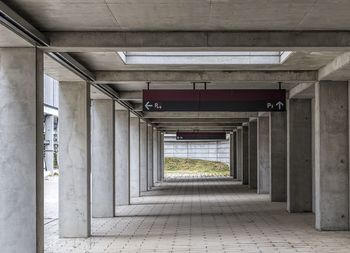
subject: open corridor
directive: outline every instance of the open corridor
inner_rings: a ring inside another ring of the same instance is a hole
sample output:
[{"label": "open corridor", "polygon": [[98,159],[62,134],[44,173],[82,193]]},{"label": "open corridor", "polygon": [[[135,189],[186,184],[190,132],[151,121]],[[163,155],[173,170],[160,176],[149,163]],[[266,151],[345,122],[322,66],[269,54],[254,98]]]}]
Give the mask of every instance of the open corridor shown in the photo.
[{"label": "open corridor", "polygon": [[[132,205],[116,207],[116,218],[92,219],[92,237],[84,239],[58,239],[58,220],[55,219],[45,225],[45,252],[92,252],[96,253],[105,252],[350,252],[350,234],[346,232],[319,232],[314,229],[314,215],[310,213],[291,214],[286,211],[286,203],[270,203],[269,195],[257,194],[239,182],[227,177],[206,178],[196,177],[183,177],[181,178],[166,178],[164,182],[158,184],[150,191],[143,193],[142,197],[132,199]],[[48,187],[55,187],[53,183]]]}]

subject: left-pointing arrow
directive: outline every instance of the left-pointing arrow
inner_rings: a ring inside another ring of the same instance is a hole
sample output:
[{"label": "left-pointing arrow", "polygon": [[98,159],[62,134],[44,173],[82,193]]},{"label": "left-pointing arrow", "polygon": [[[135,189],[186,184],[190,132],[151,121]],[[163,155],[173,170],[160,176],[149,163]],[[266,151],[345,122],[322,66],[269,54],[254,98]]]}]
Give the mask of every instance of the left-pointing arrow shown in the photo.
[{"label": "left-pointing arrow", "polygon": [[149,109],[153,107],[152,103],[151,105],[149,101],[148,100],[146,104],[145,103],[145,107],[147,110],[151,110]]}]

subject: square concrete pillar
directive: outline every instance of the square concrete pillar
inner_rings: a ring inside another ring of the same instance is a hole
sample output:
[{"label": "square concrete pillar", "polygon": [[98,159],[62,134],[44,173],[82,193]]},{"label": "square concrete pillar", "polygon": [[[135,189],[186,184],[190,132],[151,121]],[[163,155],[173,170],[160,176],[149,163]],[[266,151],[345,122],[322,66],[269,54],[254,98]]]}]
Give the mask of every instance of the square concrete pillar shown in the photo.
[{"label": "square concrete pillar", "polygon": [[140,188],[141,192],[143,192],[147,191],[148,179],[148,165],[147,146],[147,123],[141,121],[140,126]]},{"label": "square concrete pillar", "polygon": [[290,99],[287,104],[287,210],[290,212],[311,212],[312,208],[312,166],[311,162],[312,157],[311,138],[311,99]]},{"label": "square concrete pillar", "polygon": [[233,177],[233,170],[234,172],[233,163],[233,149],[234,151],[233,144],[233,133],[230,133],[229,141],[230,151],[229,150],[230,158],[230,176]]},{"label": "square concrete pillar", "polygon": [[153,127],[149,125],[147,128],[148,128],[147,139],[147,150],[148,172],[148,183],[147,186],[149,191],[154,185],[153,182]]},{"label": "square concrete pillar", "polygon": [[130,120],[130,191],[131,197],[139,197],[140,195],[140,119],[137,117],[131,117]]},{"label": "square concrete pillar", "polygon": [[233,136],[232,151],[231,155],[233,159],[233,177],[234,179],[238,179],[237,176],[237,130],[234,130],[233,132]]},{"label": "square concrete pillar", "polygon": [[258,149],[257,150],[257,192],[260,194],[268,194],[270,189],[270,165],[269,158],[270,160],[269,149],[269,117],[259,117],[257,121],[257,133],[258,131],[257,145]]},{"label": "square concrete pillar", "polygon": [[270,140],[269,142],[270,156],[270,196],[272,202],[286,202],[287,198],[287,112],[271,112],[269,119],[269,128],[270,132],[269,136]]},{"label": "square concrete pillar", "polygon": [[75,237],[86,237],[90,236],[91,211],[90,199],[90,194],[91,190],[90,185],[91,171],[90,167],[91,159],[90,126],[90,84],[83,82],[59,82],[59,136],[60,140],[59,145],[60,172],[59,183],[59,233],[60,237],[74,238]]},{"label": "square concrete pillar", "polygon": [[257,187],[257,121],[256,119],[249,121],[249,131],[248,135],[249,143],[249,171],[249,183],[248,183],[250,188],[252,189],[256,189]]},{"label": "square concrete pillar", "polygon": [[349,230],[349,87],[348,82],[339,82],[323,81],[315,85],[315,158],[316,208],[316,229],[321,230]]},{"label": "square concrete pillar", "polygon": [[159,183],[161,180],[161,165],[162,167],[161,162],[161,155],[162,149],[161,145],[162,139],[161,141],[162,135],[161,131],[158,131],[158,145],[157,143],[158,148],[158,152],[157,153],[158,157],[157,161],[158,159],[158,168],[157,177],[158,175],[157,179]]},{"label": "square concrete pillar", "polygon": [[158,141],[158,132],[156,128],[154,128],[153,131],[153,186],[158,180],[158,152],[159,148]]},{"label": "square concrete pillar", "polygon": [[237,171],[236,176],[237,180],[242,181],[243,177],[243,171],[242,173],[243,167],[243,131],[242,127],[241,127],[237,129],[236,136],[236,159]]},{"label": "square concrete pillar", "polygon": [[115,201],[117,206],[124,205],[130,205],[130,112],[127,110],[115,110],[115,152],[116,150],[115,159],[115,174],[116,178],[115,183],[115,195],[116,199]]},{"label": "square concrete pillar", "polygon": [[43,79],[43,52],[34,48],[0,48],[0,161],[0,238],[1,252],[43,252],[44,248],[43,181]]},{"label": "square concrete pillar", "polygon": [[160,134],[160,180],[163,181],[164,179],[164,161],[165,163],[164,158],[165,160],[164,153],[164,134],[162,131]]},{"label": "square concrete pillar", "polygon": [[248,158],[249,153],[248,134],[248,126],[243,126],[242,133],[242,182],[244,185],[248,185],[249,181],[249,156]]},{"label": "square concrete pillar", "polygon": [[55,174],[54,173],[54,128],[55,116],[51,115],[47,115],[45,118],[45,123],[44,121],[45,127],[45,164],[46,170],[50,172],[51,175]]},{"label": "square concrete pillar", "polygon": [[114,139],[115,135],[114,101],[110,99],[101,99],[99,100],[92,100],[91,105],[91,154],[92,188],[92,217],[100,218],[113,217],[115,213],[114,179],[115,175],[114,171],[115,161]]}]

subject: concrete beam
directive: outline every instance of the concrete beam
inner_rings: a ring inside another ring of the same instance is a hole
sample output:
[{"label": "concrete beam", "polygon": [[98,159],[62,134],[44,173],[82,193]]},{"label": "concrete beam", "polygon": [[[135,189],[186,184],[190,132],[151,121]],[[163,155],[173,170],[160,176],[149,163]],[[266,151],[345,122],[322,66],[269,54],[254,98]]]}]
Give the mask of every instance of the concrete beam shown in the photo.
[{"label": "concrete beam", "polygon": [[318,71],[305,71],[301,70],[291,71],[285,71],[281,70],[269,71],[243,70],[237,70],[235,71],[98,71],[94,73],[96,78],[96,83],[103,84],[132,81],[170,82],[247,82],[299,82],[316,82],[318,77]]},{"label": "concrete beam", "polygon": [[159,123],[154,125],[157,127],[195,127],[218,127],[216,126],[223,127],[233,127],[242,126],[242,123]]},{"label": "concrete beam", "polygon": [[319,70],[318,79],[321,80],[330,80],[335,81],[350,80],[350,53],[345,53],[337,57],[331,62]]},{"label": "concrete beam", "polygon": [[109,50],[110,51],[121,51],[142,50],[146,51],[169,50],[240,50],[275,50],[279,51],[288,50],[292,51],[299,50],[342,50],[350,48],[350,31],[244,31],[222,32],[204,32],[200,31],[196,32],[116,32],[110,31],[88,32],[73,32],[47,32],[43,34],[50,39],[50,46],[47,50],[54,51],[64,51],[68,52],[85,51],[92,51],[96,52]]},{"label": "concrete beam", "polygon": [[149,121],[153,124],[176,123],[233,123],[231,124],[247,122],[249,121],[249,118],[240,118],[236,119],[232,118],[216,118],[218,119],[210,118],[161,118],[157,119],[153,119]]},{"label": "concrete beam", "polygon": [[257,117],[258,114],[255,112],[144,112],[143,117],[146,118],[183,118],[234,118],[242,118]]},{"label": "concrete beam", "polygon": [[312,83],[302,83],[289,90],[289,99],[293,98],[295,99],[299,99],[306,98],[304,99],[310,98],[314,98],[315,94],[314,84]]},{"label": "concrete beam", "polygon": [[123,101],[130,101],[139,102],[141,103],[143,98],[142,95],[142,91],[120,91],[118,92],[119,96],[119,99]]}]

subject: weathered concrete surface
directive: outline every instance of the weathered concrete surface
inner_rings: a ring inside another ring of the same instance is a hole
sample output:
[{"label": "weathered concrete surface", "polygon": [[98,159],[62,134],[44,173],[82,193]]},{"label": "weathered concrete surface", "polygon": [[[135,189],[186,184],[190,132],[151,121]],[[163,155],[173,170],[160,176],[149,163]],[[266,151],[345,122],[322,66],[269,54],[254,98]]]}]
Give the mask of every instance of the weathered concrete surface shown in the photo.
[{"label": "weathered concrete surface", "polygon": [[139,197],[140,195],[140,119],[137,117],[131,117],[130,120],[130,193],[131,197]]},{"label": "weathered concrete surface", "polygon": [[249,129],[248,126],[243,126],[242,137],[242,182],[244,185],[248,185],[249,181],[249,148],[248,133]]},{"label": "weathered concrete surface", "polygon": [[115,189],[116,205],[130,205],[130,112],[127,110],[116,110],[115,113],[115,169],[115,174],[116,178],[115,183]]},{"label": "weathered concrete surface", "polygon": [[158,137],[158,141],[157,146],[158,146],[157,159],[158,168],[157,173],[157,181],[160,182],[161,180],[161,154],[162,150],[161,145],[162,139],[161,141],[162,136],[161,138],[161,133],[159,130],[157,133]]},{"label": "weathered concrete surface", "polygon": [[237,129],[236,136],[237,139],[236,144],[236,152],[237,170],[237,176],[236,178],[241,181],[242,181],[243,174],[242,170],[243,170],[243,149],[243,132],[242,128],[238,128],[240,129]]},{"label": "weathered concrete surface", "polygon": [[233,160],[233,178],[235,179],[239,178],[237,176],[237,171],[238,173],[237,168],[238,165],[237,160],[237,130],[236,130],[234,131],[233,132],[233,154],[232,152]]},{"label": "weathered concrete surface", "polygon": [[149,191],[153,186],[154,185],[153,182],[153,127],[149,125],[147,127],[147,160],[148,166],[147,164],[148,178],[148,183],[147,185]]},{"label": "weathered concrete surface", "polygon": [[2,252],[44,252],[44,235],[43,228],[44,218],[43,211],[44,207],[43,196],[43,113],[43,55],[41,51],[30,48],[0,48],[0,55],[0,155],[0,243]]},{"label": "weathered concrete surface", "polygon": [[337,82],[323,81],[316,84],[315,109],[315,161],[316,205],[316,228],[320,230],[349,230],[349,103],[349,87],[348,82]]},{"label": "weathered concrete surface", "polygon": [[229,167],[230,165],[230,176],[234,177],[233,176],[233,172],[234,170],[233,165],[234,167],[233,163],[234,165],[233,160],[233,149],[234,151],[233,144],[233,133],[230,133],[229,142],[230,147],[229,152],[230,162]]},{"label": "weathered concrete surface", "polygon": [[270,167],[269,157],[270,159],[269,150],[269,117],[259,117],[257,121],[257,134],[258,132],[257,145],[258,149],[257,154],[257,192],[260,194],[265,194],[269,193],[270,187]]},{"label": "weathered concrete surface", "polygon": [[153,184],[157,182],[158,180],[158,168],[159,166],[158,161],[159,143],[158,136],[158,132],[156,128],[154,128],[153,131]]},{"label": "weathered concrete surface", "polygon": [[141,121],[140,126],[140,191],[143,192],[147,191],[148,179],[148,163],[147,144],[147,123]]},{"label": "weathered concrete surface", "polygon": [[59,110],[60,120],[59,133],[60,139],[59,148],[60,168],[59,191],[59,233],[60,237],[86,237],[90,236],[91,216],[90,209],[90,180],[91,176],[90,163],[91,150],[90,135],[90,85],[84,82],[60,82],[59,87]]},{"label": "weathered concrete surface", "polygon": [[311,99],[292,99],[288,100],[287,109],[287,210],[290,212],[310,212],[312,209],[312,166],[311,161],[312,157],[311,128]]},{"label": "weathered concrete surface", "polygon": [[164,132],[161,132],[160,139],[161,137],[160,146],[161,151],[160,154],[160,180],[163,181],[164,179],[164,174],[165,152],[164,153],[165,149],[164,136]]},{"label": "weathered concrete surface", "polygon": [[249,130],[248,134],[249,144],[249,166],[248,164],[249,169],[248,174],[249,172],[249,180],[248,184],[251,189],[256,189],[257,187],[257,120],[253,120],[249,122]]},{"label": "weathered concrete surface", "polygon": [[92,217],[101,217],[99,218],[113,217],[115,213],[114,179],[115,175],[114,171],[115,161],[114,139],[115,135],[114,100],[104,100],[91,100],[91,161],[92,183]]},{"label": "weathered concrete surface", "polygon": [[270,195],[271,201],[276,202],[285,202],[287,199],[287,112],[271,112],[269,119],[269,127],[270,135],[269,133],[270,142],[269,140],[270,158]]}]

